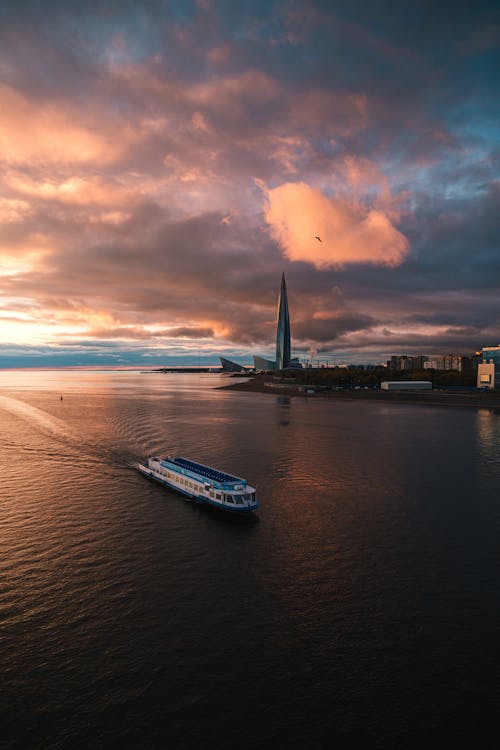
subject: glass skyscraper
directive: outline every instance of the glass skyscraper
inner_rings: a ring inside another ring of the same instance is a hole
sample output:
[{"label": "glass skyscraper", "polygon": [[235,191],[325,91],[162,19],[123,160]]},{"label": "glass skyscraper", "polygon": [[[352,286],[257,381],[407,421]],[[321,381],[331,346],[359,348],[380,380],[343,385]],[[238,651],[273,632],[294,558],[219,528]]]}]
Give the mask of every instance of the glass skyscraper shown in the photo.
[{"label": "glass skyscraper", "polygon": [[291,358],[291,338],[289,312],[285,275],[284,272],[282,276],[278,308],[276,343],[276,360],[272,361],[257,355],[253,356],[255,370],[267,372],[302,367],[298,358]]},{"label": "glass skyscraper", "polygon": [[276,370],[281,370],[290,366],[291,356],[291,341],[288,303],[285,276],[283,272],[279,299],[278,312],[277,328],[276,343],[276,359],[275,366]]}]

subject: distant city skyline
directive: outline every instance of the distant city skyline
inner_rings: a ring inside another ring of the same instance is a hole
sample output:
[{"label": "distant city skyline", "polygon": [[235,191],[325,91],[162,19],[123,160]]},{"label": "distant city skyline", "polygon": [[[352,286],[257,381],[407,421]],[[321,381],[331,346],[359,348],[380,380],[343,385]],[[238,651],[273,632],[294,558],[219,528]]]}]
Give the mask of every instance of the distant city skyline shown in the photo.
[{"label": "distant city skyline", "polygon": [[484,0],[473,5],[408,1],[401,4],[312,0],[229,3],[206,0],[153,0],[140,4],[17,0],[0,6],[0,366],[217,364],[219,355],[249,363],[253,352],[275,359],[276,281],[283,271],[293,295],[292,352],[301,359],[335,358],[339,362],[378,363],[396,355],[465,354],[500,342],[499,166],[500,140],[498,4]]}]

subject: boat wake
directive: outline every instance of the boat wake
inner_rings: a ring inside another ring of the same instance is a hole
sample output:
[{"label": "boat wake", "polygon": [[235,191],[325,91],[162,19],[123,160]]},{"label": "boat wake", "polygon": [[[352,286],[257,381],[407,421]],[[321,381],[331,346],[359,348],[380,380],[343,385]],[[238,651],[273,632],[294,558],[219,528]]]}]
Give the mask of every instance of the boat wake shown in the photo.
[{"label": "boat wake", "polygon": [[9,413],[19,417],[30,423],[34,423],[44,430],[62,437],[71,438],[77,438],[77,433],[66,425],[63,421],[46,412],[23,401],[6,396],[0,396],[0,408]]}]

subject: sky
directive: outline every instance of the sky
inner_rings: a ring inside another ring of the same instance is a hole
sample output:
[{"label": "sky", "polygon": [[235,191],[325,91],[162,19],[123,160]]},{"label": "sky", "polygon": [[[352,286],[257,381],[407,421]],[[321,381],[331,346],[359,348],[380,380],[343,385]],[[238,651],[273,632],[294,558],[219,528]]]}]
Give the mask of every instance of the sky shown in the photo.
[{"label": "sky", "polygon": [[283,271],[287,280],[294,356],[342,362],[382,362],[394,354],[470,353],[483,346],[500,344],[500,127],[499,64],[500,10],[497,2],[350,0],[156,0],[130,1],[4,0],[0,5],[0,366],[151,365],[215,362],[218,354],[244,362],[274,353],[278,294]]}]

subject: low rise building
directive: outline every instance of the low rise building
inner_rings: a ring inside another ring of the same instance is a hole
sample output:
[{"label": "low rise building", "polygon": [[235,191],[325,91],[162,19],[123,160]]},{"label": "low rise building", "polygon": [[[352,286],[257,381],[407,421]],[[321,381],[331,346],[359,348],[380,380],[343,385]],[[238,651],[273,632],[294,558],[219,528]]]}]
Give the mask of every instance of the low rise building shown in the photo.
[{"label": "low rise building", "polygon": [[481,363],[478,365],[477,380],[477,388],[484,388],[493,389],[495,386],[495,367],[494,363]]},{"label": "low rise building", "polygon": [[406,391],[427,390],[432,390],[432,381],[381,381],[381,390],[394,391],[402,390]]}]

